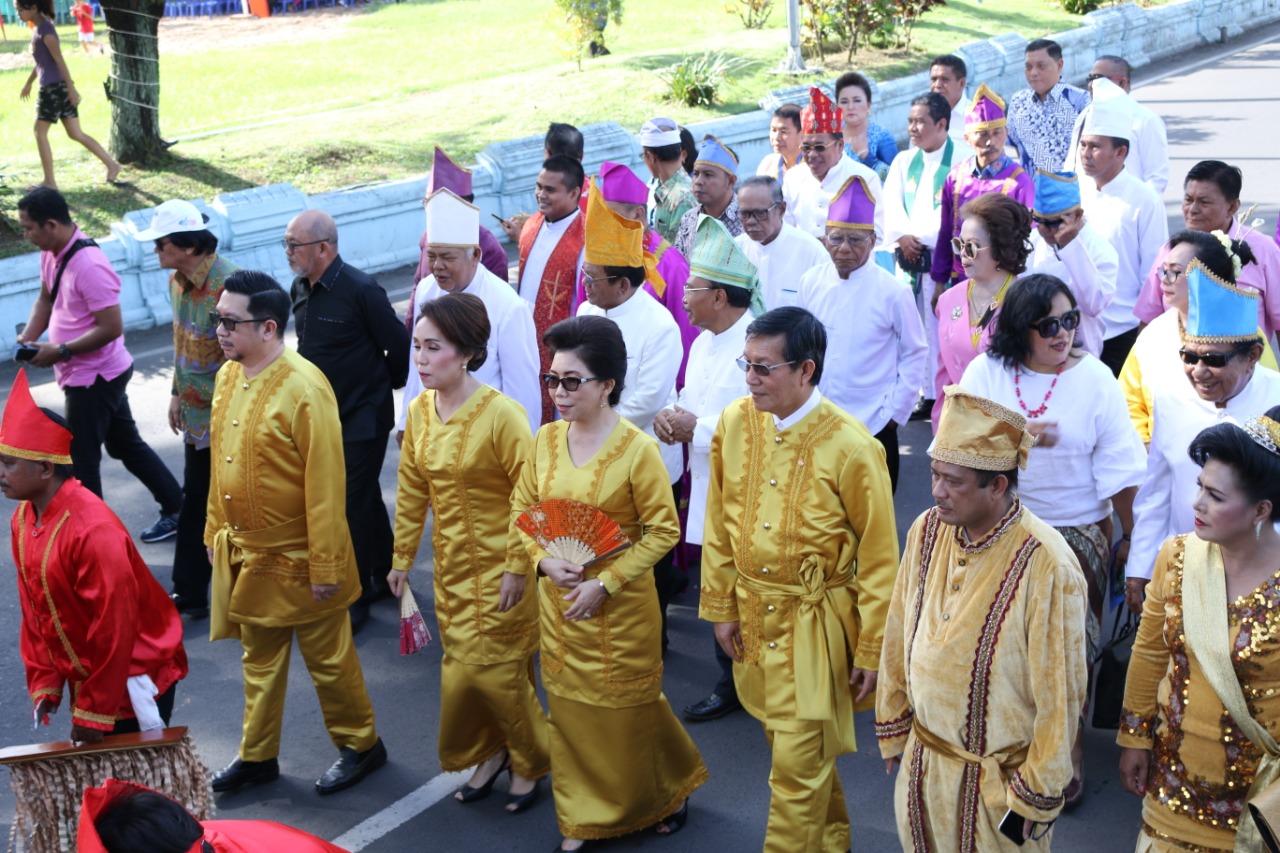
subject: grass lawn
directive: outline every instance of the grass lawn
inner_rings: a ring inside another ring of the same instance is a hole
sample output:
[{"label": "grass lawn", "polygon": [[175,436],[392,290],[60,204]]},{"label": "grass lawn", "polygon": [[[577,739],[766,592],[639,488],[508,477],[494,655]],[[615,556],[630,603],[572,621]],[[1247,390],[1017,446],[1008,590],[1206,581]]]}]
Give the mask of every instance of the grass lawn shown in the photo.
[{"label": "grass lawn", "polygon": [[[127,170],[133,189],[106,187],[100,164],[56,127],[51,131],[59,183],[86,232],[100,235],[125,212],[175,197],[198,197],[283,180],[309,192],[424,173],[435,143],[464,163],[491,141],[540,133],[551,119],[581,124],[610,119],[635,129],[652,114],[667,114],[684,123],[754,109],[762,93],[800,81],[767,73],[786,49],[785,4],[778,2],[767,28],[748,32],[720,1],[628,0],[624,21],[607,29],[612,57],[585,61],[582,73],[561,52],[545,0],[414,0],[405,3],[316,11],[263,21],[190,19],[163,22],[161,31],[163,135],[181,141],[163,161]],[[931,56],[1008,29],[1032,37],[1070,28],[1080,21],[1046,0],[953,0],[918,23],[911,52],[860,52],[853,65],[877,78],[888,78],[924,67]],[[0,94],[0,206],[0,256],[27,250],[16,231],[16,189],[41,180],[31,127],[34,108],[16,97],[30,68],[14,68],[13,52],[25,50],[25,27],[9,26],[10,41],[0,46]],[[690,109],[663,101],[663,86],[651,71],[708,48],[759,61],[757,69],[738,78],[715,109]],[[64,52],[82,95],[81,125],[105,144],[109,133],[109,107],[101,95],[110,60],[80,54],[72,27],[61,28]],[[838,70],[837,57],[828,56],[828,70]]]}]

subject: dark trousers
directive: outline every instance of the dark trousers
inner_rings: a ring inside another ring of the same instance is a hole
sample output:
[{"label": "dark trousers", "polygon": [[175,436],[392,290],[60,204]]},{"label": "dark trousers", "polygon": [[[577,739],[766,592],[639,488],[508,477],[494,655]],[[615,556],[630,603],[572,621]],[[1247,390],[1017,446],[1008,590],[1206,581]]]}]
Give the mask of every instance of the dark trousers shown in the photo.
[{"label": "dark trousers", "polygon": [[[169,726],[172,712],[175,702],[176,682],[163,693],[156,697],[157,710],[165,726]],[[140,727],[136,718],[126,718],[118,721],[110,734],[118,734],[139,733]]]},{"label": "dark trousers", "polygon": [[1114,375],[1118,378],[1122,368],[1139,334],[1139,326],[1117,335],[1104,341],[1100,360],[1110,368]]},{"label": "dark trousers", "polygon": [[69,386],[63,388],[67,422],[72,433],[71,454],[75,476],[96,495],[103,497],[100,469],[103,445],[111,457],[120,460],[128,471],[149,490],[159,505],[161,514],[172,515],[179,513],[182,503],[182,489],[161,459],[140,436],[129,405],[126,389],[133,372],[132,366],[110,382],[99,376],[93,385],[81,387]]},{"label": "dark trousers", "polygon": [[733,660],[724,652],[719,643],[713,639],[716,661],[720,670],[720,676],[713,691],[718,696],[725,698],[736,698],[736,686],[733,674]]},{"label": "dark trousers", "polygon": [[387,448],[388,433],[378,438],[343,443],[347,482],[346,493],[346,515],[352,539],[354,553],[362,586],[364,600],[370,600],[386,587],[385,578],[391,567],[393,540],[389,516],[383,498],[379,480]]},{"label": "dark trousers", "polygon": [[896,425],[892,421],[874,437],[880,442],[885,450],[887,467],[891,482],[891,491],[895,495],[899,477],[899,445]]},{"label": "dark trousers", "polygon": [[211,578],[211,567],[203,539],[206,521],[208,495],[211,481],[211,452],[210,448],[198,449],[189,443],[184,443],[184,459],[183,502],[177,529],[172,577],[173,592],[194,603],[208,603],[208,588]]}]

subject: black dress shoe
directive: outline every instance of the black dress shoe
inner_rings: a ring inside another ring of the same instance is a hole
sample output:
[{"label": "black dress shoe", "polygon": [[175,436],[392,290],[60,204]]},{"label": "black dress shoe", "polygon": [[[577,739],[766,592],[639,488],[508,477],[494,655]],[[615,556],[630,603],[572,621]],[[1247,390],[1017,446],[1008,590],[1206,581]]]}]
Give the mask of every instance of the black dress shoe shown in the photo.
[{"label": "black dress shoe", "polygon": [[708,721],[717,719],[743,707],[736,696],[728,697],[723,697],[713,692],[705,699],[683,709],[683,714],[686,719],[697,722]]},{"label": "black dress shoe", "polygon": [[910,421],[915,421],[930,420],[935,403],[935,399],[923,398],[916,406],[913,410],[909,418]]},{"label": "black dress shoe", "polygon": [[207,602],[195,600],[174,592],[170,597],[182,618],[190,620],[199,620],[209,616],[209,608]]},{"label": "black dress shoe", "polygon": [[353,635],[357,634],[367,622],[369,618],[369,605],[368,601],[362,600],[358,600],[349,606],[349,612],[352,630]]},{"label": "black dress shoe", "polygon": [[331,794],[348,788],[358,783],[367,775],[385,764],[388,756],[384,745],[380,738],[372,748],[362,753],[357,752],[349,747],[340,748],[340,757],[315,784],[316,789],[321,795]]},{"label": "black dress shoe", "polygon": [[245,785],[255,785],[273,781],[279,777],[278,759],[274,758],[263,761],[245,761],[238,757],[227,766],[213,775],[211,788],[215,792],[225,792],[234,790]]}]

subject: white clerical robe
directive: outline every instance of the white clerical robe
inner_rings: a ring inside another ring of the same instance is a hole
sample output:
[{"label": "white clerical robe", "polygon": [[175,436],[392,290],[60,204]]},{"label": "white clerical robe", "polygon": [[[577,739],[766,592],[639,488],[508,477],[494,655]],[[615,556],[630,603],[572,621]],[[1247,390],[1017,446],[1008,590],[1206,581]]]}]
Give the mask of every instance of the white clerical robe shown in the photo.
[{"label": "white clerical robe", "polygon": [[967,94],[962,93],[961,97],[957,103],[952,109],[948,131],[949,136],[956,142],[965,142],[965,136],[966,116],[971,104],[970,100]]},{"label": "white clerical robe", "polygon": [[874,436],[891,422],[906,424],[926,378],[928,346],[911,290],[874,262],[869,262],[842,280],[833,262],[811,269],[801,280],[798,305],[814,314],[824,325],[828,337],[824,367],[819,387],[824,396],[859,420]]},{"label": "white clerical robe", "polygon": [[[918,149],[912,148],[901,152],[893,159],[884,183],[884,193],[881,204],[884,209],[884,224],[883,245],[891,251],[900,238],[907,235],[914,236],[931,250],[936,244],[941,222],[940,199],[935,198],[932,190],[936,173],[941,164],[945,149],[944,145],[932,152],[923,152],[923,168],[911,207],[907,205],[908,173]],[[954,142],[951,163],[953,167],[973,155],[972,149],[963,142]]]},{"label": "white clerical robe", "polygon": [[[519,295],[528,303],[531,309],[536,302],[538,285],[543,279],[546,265],[559,242],[577,216],[582,215],[579,209],[575,209],[571,214],[554,223],[546,219],[538,232],[532,245],[518,284]],[[574,275],[574,281],[579,280],[584,254],[580,252]],[[531,286],[524,286],[527,281]]]},{"label": "white clerical robe", "polygon": [[[533,433],[538,429],[542,411],[539,378],[540,363],[534,323],[529,305],[509,285],[480,264],[470,283],[461,291],[476,296],[484,302],[490,324],[490,332],[485,363],[473,373],[475,378],[516,401],[524,408]],[[408,407],[423,389],[415,360],[416,352],[411,348],[409,369],[397,430],[404,430]],[[426,302],[445,295],[432,274],[422,280],[417,288],[412,315],[417,318]]]},{"label": "white clerical robe", "polygon": [[1037,228],[1032,230],[1031,237],[1032,253],[1027,262],[1027,272],[1052,275],[1066,282],[1074,295],[1081,313],[1081,324],[1076,331],[1076,344],[1094,356],[1100,356],[1105,332],[1104,312],[1114,299],[1118,269],[1118,255],[1112,245],[1086,220],[1074,240],[1059,249],[1044,241]]},{"label": "white clerical robe", "polygon": [[[1166,126],[1162,118],[1138,102],[1130,95],[1133,112],[1134,128],[1125,162],[1125,168],[1150,186],[1158,195],[1162,195],[1169,182],[1169,158]],[[1079,172],[1079,155],[1078,146],[1086,116],[1091,111],[1091,104],[1078,115],[1072,133],[1072,144],[1062,168],[1067,171]]]},{"label": "white clerical robe", "polygon": [[1135,523],[1126,573],[1128,577],[1150,578],[1160,547],[1169,536],[1194,531],[1194,514],[1192,505],[1195,500],[1200,469],[1188,456],[1188,446],[1200,431],[1217,423],[1230,422],[1241,426],[1250,419],[1265,412],[1280,401],[1280,374],[1263,367],[1255,367],[1253,374],[1243,390],[1221,408],[1200,398],[1189,381],[1156,389],[1152,402],[1152,430],[1148,456],[1146,480],[1139,489],[1134,505]]},{"label": "white clerical robe", "polygon": [[702,545],[709,484],[711,444],[723,410],[734,401],[747,395],[746,374],[737,366],[736,359],[743,354],[747,328],[755,317],[747,310],[733,325],[719,334],[704,329],[691,345],[684,386],[679,394],[678,405],[698,417],[688,449],[691,480],[685,541],[695,545]]},{"label": "white clerical robe", "polygon": [[1110,339],[1139,325],[1134,310],[1144,279],[1169,236],[1165,209],[1162,201],[1153,189],[1124,167],[1114,179],[1099,189],[1093,179],[1085,177],[1080,181],[1082,204],[1087,220],[1116,251],[1118,265],[1114,298],[1103,312],[1105,326],[1104,339]]},{"label": "white clerical robe", "polygon": [[828,211],[831,200],[849,178],[857,174],[864,178],[877,202],[874,217],[877,242],[883,233],[883,211],[879,202],[883,194],[882,182],[874,171],[844,154],[822,180],[818,181],[803,160],[787,172],[783,185],[784,198],[787,206],[783,221],[819,238],[824,237]]},{"label": "white clerical robe", "polygon": [[755,265],[761,284],[761,297],[767,310],[795,305],[800,278],[809,270],[831,260],[827,249],[817,237],[784,223],[775,238],[767,244],[756,242],[745,233],[737,236],[735,241],[750,261]]},{"label": "white clerical robe", "polygon": [[[621,331],[626,348],[627,367],[621,399],[616,409],[617,413],[656,440],[653,421],[659,411],[674,404],[677,398],[675,383],[684,352],[679,329],[670,312],[644,289],[633,289],[631,297],[619,306],[608,310],[601,309],[585,301],[578,308],[578,316],[602,316],[614,321]],[[678,481],[683,474],[683,453],[679,445],[658,443],[671,483]]]}]

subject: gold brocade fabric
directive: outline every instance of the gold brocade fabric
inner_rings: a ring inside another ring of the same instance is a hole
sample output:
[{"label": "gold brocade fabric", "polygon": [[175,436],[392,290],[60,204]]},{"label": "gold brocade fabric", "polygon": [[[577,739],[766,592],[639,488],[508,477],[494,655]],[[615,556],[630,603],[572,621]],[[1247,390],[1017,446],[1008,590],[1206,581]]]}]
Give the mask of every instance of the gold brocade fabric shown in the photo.
[{"label": "gold brocade fabric", "polygon": [[434,510],[433,545],[435,610],[446,655],[464,663],[478,665],[519,660],[533,656],[538,643],[538,609],[535,584],[530,583],[521,602],[504,614],[497,609],[503,573],[528,574],[528,556],[522,547],[509,548],[510,504],[512,492],[533,443],[527,416],[519,405],[489,386],[481,385],[446,422],[439,421],[433,389],[422,392],[409,406],[398,471],[393,568],[410,570],[416,557],[429,506]]},{"label": "gold brocade fabric", "polygon": [[[1202,673],[1201,665],[1185,638],[1182,610],[1182,593],[1186,535],[1169,538],[1161,549],[1147,593],[1146,603],[1131,657],[1118,742],[1123,747],[1153,750],[1152,780],[1143,803],[1143,822],[1162,836],[1207,849],[1232,850],[1242,806],[1262,755],[1235,723]],[[1280,576],[1278,572],[1252,593],[1232,601],[1227,609],[1232,665],[1244,691],[1250,714],[1276,736],[1280,719]]]},{"label": "gold brocade fabric", "polygon": [[[623,708],[657,701],[661,694],[662,664],[659,638],[661,623],[652,566],[678,542],[679,528],[671,486],[656,441],[621,418],[597,453],[580,467],[574,465],[566,443],[569,424],[560,420],[541,427],[534,440],[534,447],[511,500],[511,520],[531,504],[551,498],[570,498],[597,507],[619,524],[634,544],[619,556],[587,568],[585,577],[603,582],[609,594],[591,619],[568,622],[562,616],[572,603],[563,600],[564,591],[544,576],[539,582],[542,679],[547,692],[587,704],[613,708]],[[527,548],[534,568],[546,554],[512,524],[510,530],[513,541]],[[625,761],[616,753],[607,760]]]},{"label": "gold brocade fabric", "polygon": [[446,653],[441,662],[441,702],[439,732],[437,744],[441,770],[462,771],[481,763],[506,748],[514,773],[527,778],[540,778],[550,772],[547,721],[537,696],[533,678],[533,658],[480,665],[464,664]]},{"label": "gold brocade fabric", "polygon": [[[712,442],[707,522],[703,549],[700,618],[714,622],[740,622],[744,646],[743,662],[733,666],[739,698],[751,714],[776,731],[799,731],[815,721],[832,722],[827,752],[853,749],[852,718],[837,691],[847,691],[851,667],[878,670],[884,620],[896,570],[897,542],[892,496],[882,448],[860,423],[825,399],[798,423],[779,433],[771,414],[757,411],[748,397],[726,407]],[[823,692],[801,697],[798,685],[810,685]]]},{"label": "gold brocade fabric", "polygon": [[956,528],[939,522],[935,508],[925,512],[911,526],[889,612],[877,697],[877,733],[883,757],[902,756],[895,792],[899,839],[907,852],[1048,850],[1048,840],[1018,848],[997,830],[1008,809],[1039,822],[1056,818],[1072,773],[1070,751],[1086,692],[1085,587],[1076,559],[1059,533],[1016,503],[989,535],[973,543],[965,542]]},{"label": "gold brocade fabric", "polygon": [[[277,627],[302,624],[347,607],[361,594],[345,513],[346,480],[341,430],[336,399],[323,372],[296,353],[287,349],[257,376],[247,380],[239,362],[228,362],[218,373],[212,405],[211,479],[204,542],[212,548],[218,530],[228,525],[232,534],[256,532],[305,518],[304,525],[288,525],[295,535],[284,537],[269,550],[237,551],[231,555],[232,586],[226,613],[231,622]],[[313,598],[311,584],[342,584],[339,593],[320,603]]]}]

